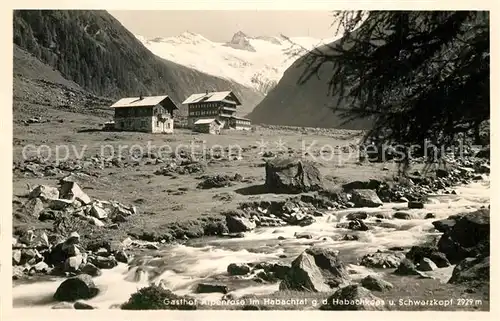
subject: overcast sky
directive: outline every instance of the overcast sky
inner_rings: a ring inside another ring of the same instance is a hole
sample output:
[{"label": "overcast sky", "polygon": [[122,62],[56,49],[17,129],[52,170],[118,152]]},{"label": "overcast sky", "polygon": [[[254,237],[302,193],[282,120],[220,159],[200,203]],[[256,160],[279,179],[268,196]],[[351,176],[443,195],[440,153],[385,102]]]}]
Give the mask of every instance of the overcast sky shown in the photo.
[{"label": "overcast sky", "polygon": [[276,36],[282,33],[288,37],[307,36],[318,38],[332,38],[335,33],[335,28],[331,27],[332,15],[331,11],[259,11],[255,10],[241,11],[140,11],[116,11],[110,10],[109,12],[134,34],[138,34],[148,38],[176,36],[185,31],[198,33],[213,41],[222,42],[229,41],[234,33],[241,31],[250,36]]}]

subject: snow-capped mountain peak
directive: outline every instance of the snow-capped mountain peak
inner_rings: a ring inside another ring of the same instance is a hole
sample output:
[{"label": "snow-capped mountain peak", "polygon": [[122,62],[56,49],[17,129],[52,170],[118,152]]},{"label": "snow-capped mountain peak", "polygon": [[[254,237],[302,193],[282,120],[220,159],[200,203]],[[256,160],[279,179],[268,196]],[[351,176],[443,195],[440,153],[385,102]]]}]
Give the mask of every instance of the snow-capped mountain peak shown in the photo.
[{"label": "snow-capped mountain peak", "polygon": [[256,52],[256,50],[251,44],[248,36],[244,33],[242,31],[238,31],[238,32],[234,34],[230,42],[228,42],[224,45],[235,49],[246,50],[252,52]]},{"label": "snow-capped mountain peak", "polygon": [[[239,83],[265,93],[272,89],[281,78],[284,72],[300,55],[313,48],[332,41],[335,39],[327,39],[323,40],[307,37],[264,36],[252,37],[241,31],[236,32],[229,41],[224,43],[214,42],[199,34],[189,31],[185,31],[178,36],[172,37],[159,37],[148,39],[139,35],[136,36],[150,51],[160,57],[203,72]],[[295,52],[295,55],[290,55],[290,52]]]},{"label": "snow-capped mountain peak", "polygon": [[239,39],[245,38],[249,37],[244,33],[245,32],[239,31],[235,33],[232,38],[231,42],[235,42],[233,41],[239,42]]}]

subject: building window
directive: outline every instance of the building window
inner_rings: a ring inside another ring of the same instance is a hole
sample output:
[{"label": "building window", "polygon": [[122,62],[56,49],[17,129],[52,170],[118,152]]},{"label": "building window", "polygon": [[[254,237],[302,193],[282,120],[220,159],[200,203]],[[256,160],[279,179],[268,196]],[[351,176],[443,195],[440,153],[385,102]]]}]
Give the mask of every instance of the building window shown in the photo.
[{"label": "building window", "polygon": [[167,129],[170,129],[170,123],[167,123]]},{"label": "building window", "polygon": [[145,128],[147,125],[146,121],[144,120],[142,120],[141,123],[141,127]]},{"label": "building window", "polygon": [[124,123],[122,120],[120,123],[120,127],[122,128],[126,127],[124,125]]}]

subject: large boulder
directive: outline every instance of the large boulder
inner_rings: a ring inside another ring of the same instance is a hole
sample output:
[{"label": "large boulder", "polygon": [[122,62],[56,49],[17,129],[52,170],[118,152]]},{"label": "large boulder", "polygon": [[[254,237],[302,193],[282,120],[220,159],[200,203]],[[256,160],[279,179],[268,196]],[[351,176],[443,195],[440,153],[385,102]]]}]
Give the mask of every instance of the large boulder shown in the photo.
[{"label": "large boulder", "polygon": [[226,224],[228,229],[230,233],[238,233],[243,232],[250,231],[256,228],[256,223],[247,218],[242,216],[238,216],[233,213],[231,213],[226,215]]},{"label": "large boulder", "polygon": [[21,252],[20,265],[28,264],[32,265],[37,263],[43,260],[43,256],[35,249],[22,249]]},{"label": "large boulder", "polygon": [[439,231],[439,232],[446,233],[450,231],[456,223],[456,220],[454,219],[448,219],[450,218],[446,219],[434,221],[432,223],[435,229]]},{"label": "large boulder", "polygon": [[215,283],[199,283],[196,288],[196,293],[219,293],[226,294],[230,291],[226,285]]},{"label": "large boulder", "polygon": [[257,269],[261,269],[265,272],[267,276],[270,276],[275,279],[285,280],[291,268],[290,266],[280,263],[257,263],[254,268]]},{"label": "large boulder", "polygon": [[116,261],[127,264],[129,260],[129,255],[123,250],[119,250],[115,255]]},{"label": "large boulder", "polygon": [[486,209],[480,209],[467,215],[465,215],[459,219],[450,232],[450,236],[456,241],[460,243],[463,247],[469,247],[474,246],[485,239],[489,238],[490,228],[490,210],[485,208]]},{"label": "large boulder", "polygon": [[265,167],[266,177],[265,183],[266,187],[269,191],[289,193],[296,193],[321,190],[323,186],[321,173],[314,163],[309,161],[298,158],[275,158],[267,162]]},{"label": "large boulder", "polygon": [[407,259],[403,259],[398,267],[394,272],[394,274],[403,276],[416,275],[420,275],[415,264],[414,263]]},{"label": "large boulder", "polygon": [[337,258],[337,252],[331,249],[318,247],[312,247],[307,249],[303,252],[293,261],[284,281],[280,285],[280,290],[296,290],[301,291],[324,292],[331,291],[332,288],[335,288],[347,283],[350,278],[343,263]]},{"label": "large boulder", "polygon": [[368,189],[377,190],[382,184],[382,182],[378,180],[374,179],[370,179],[366,181],[355,181],[347,183],[342,185],[342,188],[346,191],[348,191],[356,189]]},{"label": "large boulder", "polygon": [[339,228],[344,228],[356,231],[368,231],[369,229],[369,227],[361,220],[357,219],[346,222],[344,222],[337,224],[338,229]]},{"label": "large boulder", "polygon": [[13,250],[12,253],[12,264],[13,266],[21,264],[22,253],[21,250]]},{"label": "large boulder", "polygon": [[412,215],[409,213],[401,211],[397,211],[399,212],[394,213],[393,218],[396,219],[406,220],[410,220],[412,219]]},{"label": "large boulder", "polygon": [[424,203],[419,201],[412,201],[408,202],[408,208],[411,209],[423,209],[424,207]]},{"label": "large boulder", "polygon": [[369,290],[382,292],[387,291],[393,288],[392,284],[376,276],[370,275],[367,276],[361,280],[360,284],[364,287]]},{"label": "large boulder", "polygon": [[54,299],[58,301],[75,301],[81,299],[89,299],[97,295],[99,291],[92,280],[92,276],[85,274],[80,274],[80,275],[67,279],[60,284],[54,295]]},{"label": "large boulder", "polygon": [[447,267],[451,265],[445,254],[441,252],[439,252],[437,248],[429,246],[413,246],[410,250],[405,256],[415,264],[419,263],[425,258],[427,258],[434,262],[438,268]]},{"label": "large boulder", "polygon": [[219,188],[231,186],[233,185],[234,177],[232,177],[227,175],[219,174],[215,174],[217,175],[209,176],[205,177],[205,179],[197,185],[197,188],[204,189]]},{"label": "large boulder", "polygon": [[46,201],[57,199],[59,198],[59,192],[57,188],[44,185],[39,185],[29,192],[29,198],[31,199],[36,198],[40,198],[41,200]]},{"label": "large boulder", "polygon": [[75,200],[59,199],[54,199],[49,201],[48,206],[50,209],[58,211],[65,210],[72,207],[76,204],[74,201]]},{"label": "large boulder", "polygon": [[25,213],[36,218],[38,218],[40,214],[44,210],[44,206],[43,201],[39,198],[33,198],[29,200],[23,205],[23,209]]},{"label": "large boulder", "polygon": [[432,271],[438,269],[437,265],[431,260],[428,258],[423,258],[417,265],[417,269],[420,271],[425,271],[423,272]]},{"label": "large boulder", "polygon": [[485,282],[489,282],[490,278],[490,260],[489,256],[485,256],[487,257],[466,258],[458,264],[456,266],[453,271],[452,275],[448,283],[454,284],[458,284],[463,283],[474,281]]},{"label": "large boulder", "polygon": [[83,255],[79,254],[79,255],[72,256],[66,259],[64,266],[64,271],[67,272],[75,272],[79,270],[81,265],[84,264],[84,259]]},{"label": "large boulder", "polygon": [[489,255],[490,248],[489,244],[490,236],[490,209],[480,209],[476,211],[462,216],[457,220],[455,225],[446,233],[441,238],[438,243],[438,251],[445,253],[450,262],[454,264],[459,262],[468,257],[473,257],[479,254],[485,254]]},{"label": "large boulder", "polygon": [[52,271],[52,270],[46,263],[42,261],[43,262],[39,262],[30,268],[30,272],[39,273],[48,273]]},{"label": "large boulder", "polygon": [[91,263],[100,269],[111,269],[117,266],[119,264],[118,263],[114,256],[105,257],[99,256],[90,256],[88,260]]},{"label": "large boulder", "polygon": [[294,225],[303,226],[301,227],[307,226],[312,224],[317,221],[316,220],[313,216],[300,213],[292,213],[294,214],[290,214],[290,218],[286,219],[290,225]]},{"label": "large boulder", "polygon": [[251,269],[249,265],[243,263],[237,264],[239,263],[232,263],[228,265],[227,270],[228,274],[231,275],[246,275],[250,273],[251,271]]},{"label": "large boulder", "polygon": [[377,194],[374,190],[364,189],[356,189],[351,191],[352,195],[351,201],[354,203],[355,207],[378,207],[382,205],[383,205],[383,203],[380,199]]},{"label": "large boulder", "polygon": [[85,193],[83,191],[80,187],[76,182],[62,182],[59,191],[60,198],[65,199],[72,200],[76,200],[80,202],[85,205],[89,204],[91,201],[90,197]]},{"label": "large boulder", "polygon": [[366,212],[351,212],[353,213],[348,213],[345,218],[348,220],[363,220],[368,218],[368,213]]},{"label": "large boulder", "polygon": [[80,236],[74,231],[65,241],[57,244],[53,247],[47,257],[47,264],[57,266],[64,264],[68,258],[79,255],[81,252],[79,248]]},{"label": "large boulder", "polygon": [[108,217],[108,213],[99,203],[95,203],[93,204],[92,204],[89,211],[92,216],[100,220],[105,219]]},{"label": "large boulder", "polygon": [[93,277],[96,277],[102,275],[102,271],[92,263],[87,263],[80,267],[81,272],[85,274],[87,274]]},{"label": "large boulder", "polygon": [[349,285],[338,290],[327,299],[327,304],[321,307],[322,310],[361,310],[374,311],[387,310],[383,300],[375,296],[367,289],[359,285]]},{"label": "large boulder", "polygon": [[402,260],[405,259],[405,254],[401,252],[387,251],[385,252],[379,251],[372,254],[368,254],[362,257],[360,261],[360,265],[365,266],[371,268],[394,268],[398,267]]}]

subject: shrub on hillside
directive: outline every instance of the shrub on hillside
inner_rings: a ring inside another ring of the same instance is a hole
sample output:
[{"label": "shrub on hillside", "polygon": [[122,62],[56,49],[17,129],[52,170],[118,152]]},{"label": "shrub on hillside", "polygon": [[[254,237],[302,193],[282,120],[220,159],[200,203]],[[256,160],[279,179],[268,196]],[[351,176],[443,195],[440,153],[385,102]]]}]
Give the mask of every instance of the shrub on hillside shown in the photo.
[{"label": "shrub on hillside", "polygon": [[137,292],[132,294],[128,301],[121,306],[121,309],[128,310],[160,310],[164,309],[173,310],[196,310],[196,301],[194,298],[177,296],[169,290],[165,289],[161,286],[157,285],[152,285],[139,289]]}]

